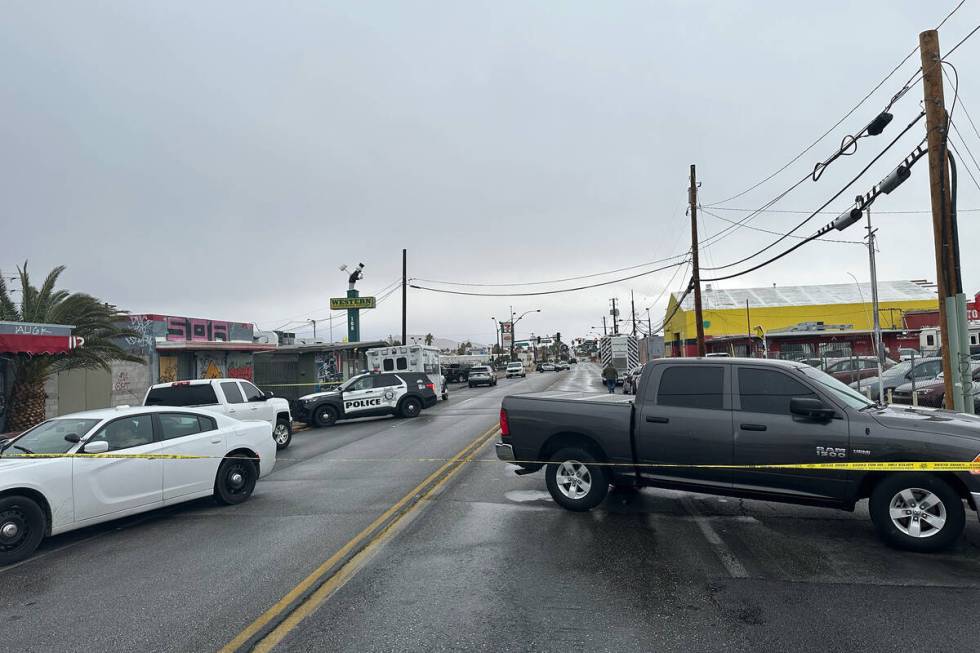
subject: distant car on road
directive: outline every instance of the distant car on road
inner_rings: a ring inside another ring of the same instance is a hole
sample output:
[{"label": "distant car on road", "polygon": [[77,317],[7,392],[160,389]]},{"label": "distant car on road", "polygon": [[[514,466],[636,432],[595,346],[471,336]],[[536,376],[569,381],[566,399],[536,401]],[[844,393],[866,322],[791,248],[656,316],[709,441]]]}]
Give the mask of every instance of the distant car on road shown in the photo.
[{"label": "distant car on road", "polygon": [[[260,421],[242,422],[210,410],[164,406],[106,409],[76,413],[49,420],[0,445],[0,566],[15,563],[31,555],[44,537],[207,496],[213,496],[222,504],[238,504],[249,498],[259,477],[271,473],[276,461],[276,445],[271,436],[271,425]],[[201,456],[197,458],[177,461],[163,460],[164,455]],[[42,458],[17,457],[34,454],[52,455]],[[162,456],[141,458],[137,455]]]},{"label": "distant car on road", "polygon": [[526,371],[522,362],[519,361],[509,362],[506,368],[506,378],[511,378],[515,376],[526,377]]},{"label": "distant car on road", "polygon": [[470,388],[480,385],[494,386],[497,385],[497,377],[495,372],[488,366],[474,366],[470,368],[468,378],[468,384]]},{"label": "distant car on road", "polygon": [[198,407],[244,421],[263,421],[272,425],[272,434],[279,450],[288,448],[292,435],[292,419],[288,401],[263,392],[249,381],[230,378],[191,380],[157,384],[150,387],[145,395],[143,406]]},{"label": "distant car on road", "polygon": [[426,374],[414,372],[398,372],[394,373],[371,373],[355,376],[335,390],[305,395],[297,400],[294,413],[296,419],[318,427],[333,426],[337,421],[366,417],[392,415],[407,418],[417,417],[423,409],[433,406],[438,400],[433,382]]},{"label": "distant car on road", "polygon": [[546,362],[540,364],[540,369],[539,371],[543,372],[547,372],[556,371],[556,367],[554,363]]}]

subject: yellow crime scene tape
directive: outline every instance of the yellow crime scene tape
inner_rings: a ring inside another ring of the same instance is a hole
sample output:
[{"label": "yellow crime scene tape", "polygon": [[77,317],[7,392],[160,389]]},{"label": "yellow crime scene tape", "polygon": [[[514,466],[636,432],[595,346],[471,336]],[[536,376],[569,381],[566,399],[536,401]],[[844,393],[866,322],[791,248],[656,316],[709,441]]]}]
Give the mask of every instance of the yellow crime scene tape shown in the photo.
[{"label": "yellow crime scene tape", "polygon": [[[851,471],[935,471],[980,472],[980,460],[967,462],[949,461],[856,462],[801,463],[781,464],[742,464],[738,465],[611,462],[589,462],[588,464],[601,467],[620,467],[708,469],[745,469],[828,470]],[[45,459],[50,458],[180,460],[221,459],[229,458],[258,460],[243,456],[209,456],[184,454],[66,453],[4,453],[3,458]],[[322,459],[328,462],[363,463],[415,462],[420,463],[447,462],[454,459],[433,457],[413,458],[336,458]],[[502,463],[522,465],[541,465],[552,464],[557,461],[539,460],[524,460],[504,461],[494,458],[487,459],[467,458],[461,463]],[[310,459],[276,457],[276,461],[305,462]]]}]

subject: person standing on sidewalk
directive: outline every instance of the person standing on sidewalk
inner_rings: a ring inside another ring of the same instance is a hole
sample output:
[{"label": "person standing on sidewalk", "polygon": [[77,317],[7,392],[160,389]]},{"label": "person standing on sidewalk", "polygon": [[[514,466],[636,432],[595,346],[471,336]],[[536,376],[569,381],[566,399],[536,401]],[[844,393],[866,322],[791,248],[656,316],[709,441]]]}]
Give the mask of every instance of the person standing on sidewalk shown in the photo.
[{"label": "person standing on sidewalk", "polygon": [[609,393],[612,394],[615,392],[616,384],[618,377],[618,373],[615,367],[609,362],[602,371],[602,377],[604,380]]}]

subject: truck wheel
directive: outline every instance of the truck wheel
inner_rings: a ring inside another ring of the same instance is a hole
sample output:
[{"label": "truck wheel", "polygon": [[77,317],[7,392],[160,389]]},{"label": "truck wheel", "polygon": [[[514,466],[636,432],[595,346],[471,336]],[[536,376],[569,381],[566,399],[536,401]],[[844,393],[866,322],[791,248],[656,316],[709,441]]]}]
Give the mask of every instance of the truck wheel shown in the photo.
[{"label": "truck wheel", "polygon": [[917,473],[902,473],[887,477],[874,488],[869,501],[869,512],[881,538],[892,547],[919,552],[934,552],[950,546],[962,534],[965,524],[965,512],[962,499],[951,486],[942,479],[931,474]]},{"label": "truck wheel", "polygon": [[248,499],[252,493],[258,479],[258,471],[255,463],[251,460],[240,457],[231,457],[225,459],[219,467],[216,477],[214,491],[215,499],[220,503],[227,505],[233,505],[242,503]]},{"label": "truck wheel", "polygon": [[38,547],[46,532],[46,517],[42,508],[34,500],[18,495],[0,497],[0,566],[16,563],[29,557]]},{"label": "truck wheel", "polygon": [[402,402],[399,408],[399,412],[402,417],[409,418],[417,417],[421,413],[422,407],[421,403],[416,397],[406,397]]},{"label": "truck wheel", "polygon": [[573,447],[563,449],[552,456],[551,461],[546,468],[546,481],[549,492],[556,503],[569,510],[576,511],[587,511],[602,503],[608,492],[609,482],[606,468],[595,464],[595,457],[581,448]]},{"label": "truck wheel", "polygon": [[282,450],[287,448],[291,442],[292,433],[291,424],[289,420],[285,418],[280,418],[276,423],[273,432],[273,436],[277,446],[277,450]]},{"label": "truck wheel", "polygon": [[319,427],[328,427],[333,425],[337,419],[337,411],[333,406],[327,405],[321,405],[314,410],[314,423]]}]

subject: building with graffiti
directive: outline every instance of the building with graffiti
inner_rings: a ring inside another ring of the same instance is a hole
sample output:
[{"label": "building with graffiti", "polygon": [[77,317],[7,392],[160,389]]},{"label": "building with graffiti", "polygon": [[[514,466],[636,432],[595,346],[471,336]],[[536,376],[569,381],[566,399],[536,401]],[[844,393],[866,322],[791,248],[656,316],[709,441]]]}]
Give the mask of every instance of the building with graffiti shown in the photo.
[{"label": "building with graffiti", "polygon": [[273,351],[256,352],[254,359],[254,382],[261,390],[274,392],[278,396],[291,399],[332,386],[364,371],[367,367],[366,350],[386,346],[384,341],[301,344],[281,345]]}]

